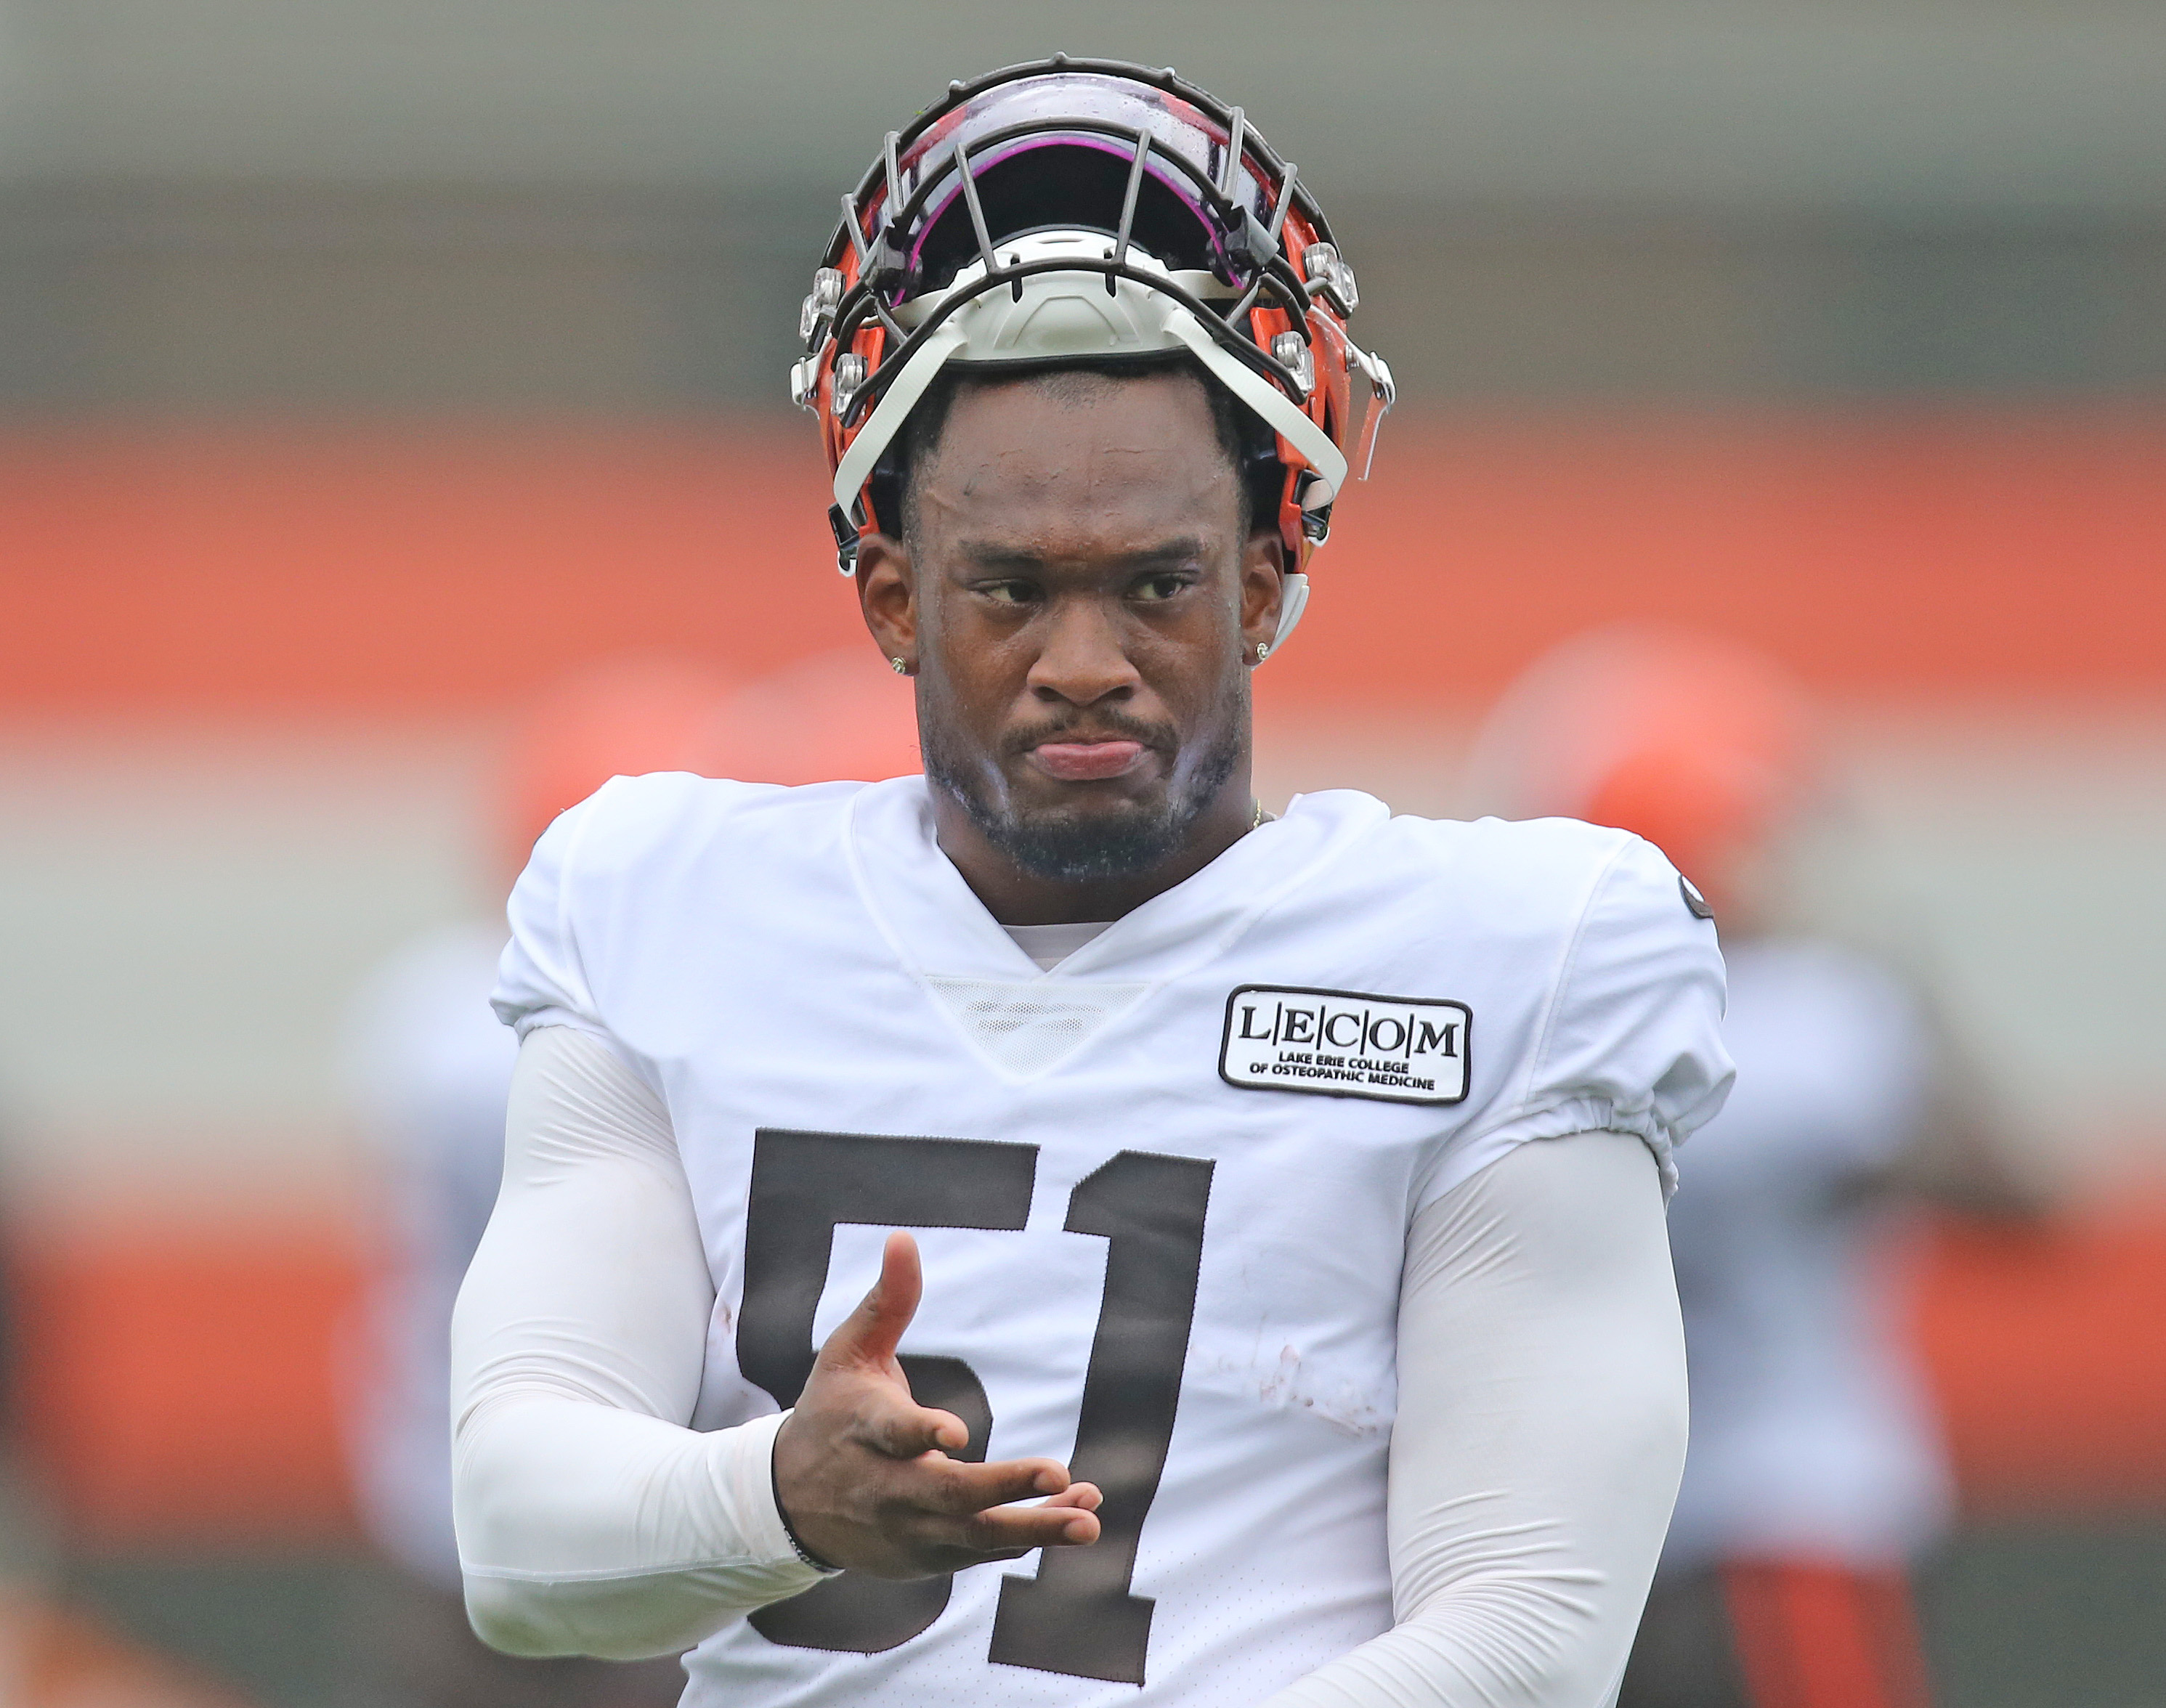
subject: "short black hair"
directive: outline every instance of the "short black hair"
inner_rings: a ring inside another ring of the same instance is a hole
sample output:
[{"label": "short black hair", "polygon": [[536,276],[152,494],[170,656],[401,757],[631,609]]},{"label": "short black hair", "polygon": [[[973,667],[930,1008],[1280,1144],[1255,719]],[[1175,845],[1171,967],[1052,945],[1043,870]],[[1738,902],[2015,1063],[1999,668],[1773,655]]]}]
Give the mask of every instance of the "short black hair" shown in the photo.
[{"label": "short black hair", "polygon": [[1189,353],[1176,351],[1087,364],[1054,361],[987,368],[949,365],[937,376],[880,460],[870,481],[872,502],[879,525],[906,540],[915,530],[914,480],[937,451],[957,396],[967,386],[1043,382],[1059,393],[1091,381],[1186,373],[1202,385],[1212,414],[1218,443],[1236,475],[1240,497],[1240,530],[1244,540],[1263,519],[1276,518],[1284,477],[1273,431]]}]

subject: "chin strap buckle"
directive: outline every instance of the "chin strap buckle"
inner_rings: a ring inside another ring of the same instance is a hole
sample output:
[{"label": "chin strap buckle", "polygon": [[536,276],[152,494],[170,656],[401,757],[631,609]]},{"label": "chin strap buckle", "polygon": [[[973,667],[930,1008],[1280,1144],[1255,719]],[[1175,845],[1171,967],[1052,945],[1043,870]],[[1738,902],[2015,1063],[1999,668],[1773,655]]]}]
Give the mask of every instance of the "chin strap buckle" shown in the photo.
[{"label": "chin strap buckle", "polygon": [[859,544],[859,532],[852,524],[840,504],[829,506],[828,518],[837,546],[838,570],[844,577],[853,576]]}]

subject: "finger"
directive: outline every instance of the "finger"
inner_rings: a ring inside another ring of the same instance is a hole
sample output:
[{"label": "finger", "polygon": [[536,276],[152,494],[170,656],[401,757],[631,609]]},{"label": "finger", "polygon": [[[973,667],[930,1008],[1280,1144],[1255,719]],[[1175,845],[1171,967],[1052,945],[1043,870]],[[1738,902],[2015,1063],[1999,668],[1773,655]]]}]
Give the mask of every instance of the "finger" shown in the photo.
[{"label": "finger", "polygon": [[922,1268],[916,1241],[908,1233],[899,1231],[890,1233],[884,1247],[881,1275],[858,1306],[830,1336],[821,1351],[823,1361],[854,1363],[884,1363],[893,1358],[899,1340],[912,1319],[922,1295]]},{"label": "finger", "polygon": [[1086,1511],[1096,1511],[1102,1503],[1102,1494],[1096,1485],[1086,1483],[1077,1483],[1041,1503],[1043,1508],[1067,1506]]},{"label": "finger", "polygon": [[875,1399],[858,1425],[858,1437],[875,1451],[894,1458],[913,1459],[929,1453],[943,1456],[960,1451],[969,1444],[968,1426],[951,1412],[917,1405],[904,1394],[884,1394]]},{"label": "finger", "polygon": [[926,1511],[964,1517],[994,1507],[1061,1494],[1072,1486],[1066,1468],[1050,1460],[1039,1459],[973,1464],[954,1460],[922,1460],[917,1468],[923,1473],[923,1486],[906,1489],[905,1498]]},{"label": "finger", "polygon": [[1035,1505],[1001,1507],[984,1511],[968,1521],[965,1545],[987,1554],[1005,1554],[1044,1547],[1088,1546],[1100,1538],[1102,1523],[1096,1513],[1047,1503]]}]

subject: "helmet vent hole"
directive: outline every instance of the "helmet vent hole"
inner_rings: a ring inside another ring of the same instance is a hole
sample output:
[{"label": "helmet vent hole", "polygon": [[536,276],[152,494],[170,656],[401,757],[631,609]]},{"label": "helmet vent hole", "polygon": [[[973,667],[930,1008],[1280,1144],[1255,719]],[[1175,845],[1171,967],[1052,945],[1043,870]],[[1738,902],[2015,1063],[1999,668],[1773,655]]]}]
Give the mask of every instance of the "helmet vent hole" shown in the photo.
[{"label": "helmet vent hole", "polygon": [[[974,182],[995,244],[1048,229],[1081,229],[1115,238],[1120,227],[1133,149],[1117,153],[1085,143],[1048,141],[975,170]],[[1146,170],[1138,190],[1131,242],[1174,270],[1214,270],[1214,235],[1194,208],[1153,172]],[[920,245],[913,293],[946,288],[961,268],[980,258],[964,199],[951,182],[944,206],[927,229]]]}]

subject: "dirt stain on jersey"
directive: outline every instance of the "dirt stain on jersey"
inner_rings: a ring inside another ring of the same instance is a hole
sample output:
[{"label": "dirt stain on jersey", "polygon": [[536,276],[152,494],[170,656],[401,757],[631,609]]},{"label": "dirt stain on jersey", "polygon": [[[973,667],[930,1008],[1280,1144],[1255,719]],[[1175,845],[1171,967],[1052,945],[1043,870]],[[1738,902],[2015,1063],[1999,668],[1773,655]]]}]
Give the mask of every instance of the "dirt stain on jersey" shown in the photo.
[{"label": "dirt stain on jersey", "polygon": [[1356,1438],[1374,1437],[1387,1429],[1388,1420],[1374,1397],[1345,1381],[1326,1384],[1305,1382],[1302,1357],[1295,1346],[1283,1345],[1274,1368],[1257,1382],[1259,1396],[1267,1405],[1310,1411],[1323,1421]]}]

